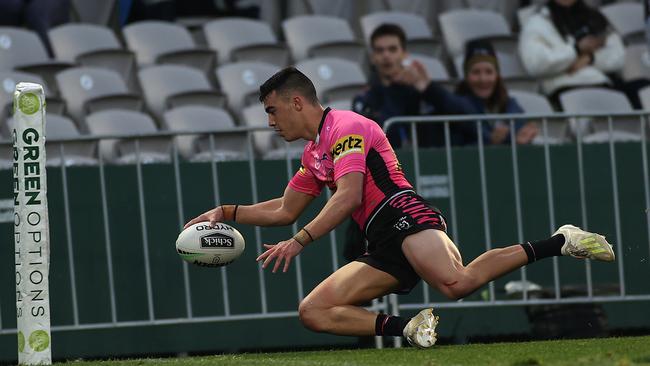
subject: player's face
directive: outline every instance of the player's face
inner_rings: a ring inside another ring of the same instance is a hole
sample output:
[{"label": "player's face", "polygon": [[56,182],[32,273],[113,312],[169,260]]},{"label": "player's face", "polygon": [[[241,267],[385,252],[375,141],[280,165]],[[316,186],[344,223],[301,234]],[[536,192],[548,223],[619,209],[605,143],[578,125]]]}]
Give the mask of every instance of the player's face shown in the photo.
[{"label": "player's face", "polygon": [[397,75],[403,69],[402,62],[406,59],[407,55],[405,49],[401,46],[398,36],[386,35],[375,39],[372,46],[371,61],[376,68],[380,76],[391,79]]},{"label": "player's face", "polygon": [[471,66],[466,76],[466,80],[469,87],[476,96],[482,99],[487,99],[491,97],[496,87],[498,76],[497,70],[493,64],[489,62],[484,61],[482,62],[478,62]]},{"label": "player's face", "polygon": [[292,98],[280,95],[276,91],[272,91],[264,100],[264,107],[267,114],[269,127],[273,128],[281,137],[287,141],[293,141],[299,139],[297,124],[298,122],[295,108],[292,102]]}]

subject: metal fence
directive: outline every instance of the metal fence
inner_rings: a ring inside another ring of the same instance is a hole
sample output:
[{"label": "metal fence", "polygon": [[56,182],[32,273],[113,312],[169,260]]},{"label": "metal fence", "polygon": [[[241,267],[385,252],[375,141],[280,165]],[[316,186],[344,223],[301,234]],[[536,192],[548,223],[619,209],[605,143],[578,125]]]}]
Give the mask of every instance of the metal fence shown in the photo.
[{"label": "metal fence", "polygon": [[[223,314],[200,316],[193,314],[191,283],[187,263],[179,261],[182,266],[186,317],[156,319],[154,308],[155,302],[152,286],[150,259],[151,253],[146,224],[148,214],[145,201],[140,141],[153,138],[195,135],[195,130],[130,137],[135,140],[137,183],[135,187],[139,199],[136,203],[141,222],[143,266],[143,275],[145,279],[148,317],[137,320],[122,320],[118,317],[115,286],[115,269],[120,266],[113,258],[110,215],[110,203],[107,197],[106,163],[100,154],[97,163],[92,169],[97,169],[100,177],[101,209],[108,281],[97,285],[106,287],[110,295],[110,322],[88,323],[80,321],[73,239],[74,224],[70,218],[70,195],[64,145],[69,142],[94,141],[101,139],[121,139],[125,136],[86,137],[69,141],[50,141],[62,143],[57,151],[48,151],[48,157],[60,157],[61,184],[63,188],[63,212],[56,213],[64,216],[66,239],[66,244],[73,320],[70,324],[53,324],[52,331],[67,331],[175,324],[296,317],[298,311],[271,311],[267,303],[266,273],[257,265],[260,312],[235,314],[231,311],[230,294],[227,284],[230,267],[221,267]],[[620,204],[618,198],[617,174],[612,174],[610,178],[613,188],[613,213],[616,230],[616,249],[619,283],[617,294],[600,296],[594,294],[591,264],[588,260],[583,263],[587,284],[587,296],[561,297],[561,282],[557,258],[552,258],[553,268],[554,297],[549,299],[531,298],[524,285],[521,299],[497,299],[493,282],[488,286],[488,298],[478,301],[434,301],[428,286],[422,286],[422,302],[399,302],[394,294],[381,301],[374,300],[370,309],[398,314],[402,311],[434,306],[438,308],[488,307],[499,306],[632,301],[650,300],[650,294],[630,294],[626,293],[625,263],[621,233]],[[486,250],[492,248],[490,201],[487,192],[485,149],[482,139],[481,121],[504,120],[504,115],[481,115],[449,117],[407,117],[390,119],[385,125],[385,130],[398,123],[409,123],[413,141],[412,154],[416,189],[422,188],[420,152],[415,131],[417,125],[435,123],[444,125],[445,143],[443,148],[446,160],[450,211],[446,213],[452,222],[451,235],[457,239],[460,231],[465,230],[458,222],[456,201],[459,193],[454,190],[454,178],[460,168],[455,167],[450,139],[450,124],[474,120],[479,138],[477,152],[481,179],[475,185],[481,193],[485,232],[484,241]],[[637,118],[641,134],[639,139],[641,155],[644,193],[645,207],[650,208],[647,141],[647,113],[632,114],[554,115],[507,115],[511,133],[511,142],[515,140],[514,129],[515,119],[540,120],[542,135],[547,135],[549,120],[565,120],[573,117],[606,118],[609,132],[614,136],[614,118]],[[262,128],[239,128],[231,131],[216,131],[207,133],[213,155],[215,150],[214,135],[237,132],[246,135],[248,140],[248,167],[251,179],[249,188],[254,202],[258,202],[258,176],[253,148],[253,133]],[[514,190],[511,194],[517,210],[515,226],[519,243],[524,241],[518,155],[519,145],[510,143]],[[177,149],[173,144],[171,158],[178,211],[177,218],[179,231],[188,219],[185,215],[180,166],[182,162]],[[546,142],[543,146],[545,161],[544,167],[548,192],[549,234],[554,231],[557,223],[554,214],[552,171],[553,162],[550,157],[551,145]],[[580,187],[581,226],[588,228],[583,165],[583,143],[580,135],[575,142],[578,160],[577,175]],[[219,183],[221,172],[216,161],[211,161],[210,166],[212,194],[215,206],[221,202]],[[305,289],[302,265],[300,255],[295,261],[296,274],[295,281],[299,302],[310,289]],[[329,236],[332,272],[339,267],[337,243],[340,239],[333,231]],[[291,156],[287,144],[284,175],[288,181],[294,173],[295,160]],[[613,138],[608,141],[611,169],[616,172],[617,144]],[[262,235],[260,229],[256,226],[254,233],[255,252],[261,254]],[[7,321],[0,318],[0,334],[16,334],[16,329],[6,327]],[[520,281],[527,281],[527,271],[525,267],[520,270]],[[646,227],[641,229],[650,234],[650,216],[646,215]],[[400,346],[401,339],[395,339],[395,346]],[[381,347],[381,339],[377,337],[377,346]],[[298,231],[295,223],[292,231]],[[12,304],[5,300],[2,304]]]}]

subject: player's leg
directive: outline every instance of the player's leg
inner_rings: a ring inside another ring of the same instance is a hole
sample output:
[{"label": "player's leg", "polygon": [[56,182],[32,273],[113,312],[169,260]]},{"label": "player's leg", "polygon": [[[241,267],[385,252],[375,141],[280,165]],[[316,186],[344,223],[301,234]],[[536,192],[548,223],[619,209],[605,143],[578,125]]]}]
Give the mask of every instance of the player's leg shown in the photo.
[{"label": "player's leg", "polygon": [[354,261],[340,268],[318,285],[300,304],[299,308],[300,320],[308,328],[314,331],[331,333],[341,335],[353,335],[357,336],[370,335],[375,335],[378,314],[369,311],[358,305],[389,293],[397,288],[399,283],[396,278],[365,263]]},{"label": "player's leg", "polygon": [[529,242],[490,250],[482,254],[466,266],[464,266],[457,249],[445,232],[438,230],[425,230],[409,236],[403,242],[402,249],[406,257],[417,273],[430,285],[436,288],[449,298],[456,299],[464,297],[489,282],[527,264],[544,258],[563,255],[607,261],[614,261],[614,252],[603,236],[585,231],[570,225],[564,225],[551,238],[535,242]]}]

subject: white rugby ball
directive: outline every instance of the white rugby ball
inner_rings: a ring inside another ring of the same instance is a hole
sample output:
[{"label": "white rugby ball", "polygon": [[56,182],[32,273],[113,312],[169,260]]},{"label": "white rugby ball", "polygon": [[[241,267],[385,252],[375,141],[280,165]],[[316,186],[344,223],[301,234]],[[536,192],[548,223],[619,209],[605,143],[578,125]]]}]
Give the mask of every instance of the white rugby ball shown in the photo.
[{"label": "white rugby ball", "polygon": [[180,233],[176,241],[176,250],[180,257],[186,261],[196,265],[207,267],[218,267],[228,265],[238,258],[243,252],[245,248],[245,242],[243,237],[238,230],[228,224],[218,223],[212,228],[208,222],[202,222],[192,225]]}]

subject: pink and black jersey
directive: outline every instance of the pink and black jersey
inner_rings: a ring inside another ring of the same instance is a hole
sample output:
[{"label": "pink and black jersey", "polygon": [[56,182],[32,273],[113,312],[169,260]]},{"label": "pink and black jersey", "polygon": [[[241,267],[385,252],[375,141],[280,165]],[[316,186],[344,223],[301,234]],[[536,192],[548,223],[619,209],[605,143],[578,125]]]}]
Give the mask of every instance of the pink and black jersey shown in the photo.
[{"label": "pink and black jersey", "polygon": [[362,205],[351,215],[363,230],[375,215],[386,203],[389,199],[403,192],[413,190],[412,185],[406,180],[396,156],[383,131],[377,123],[351,111],[333,110],[326,108],[323,114],[316,140],[307,144],[302,155],[300,169],[289,182],[289,186],[296,191],[315,196],[319,195],[324,185],[335,191],[337,179],[350,172],[360,172],[365,175],[364,182]]}]

